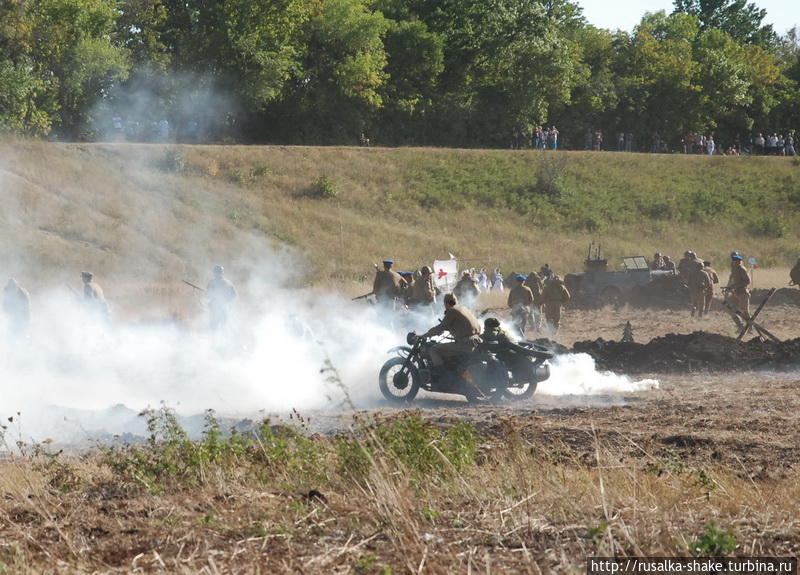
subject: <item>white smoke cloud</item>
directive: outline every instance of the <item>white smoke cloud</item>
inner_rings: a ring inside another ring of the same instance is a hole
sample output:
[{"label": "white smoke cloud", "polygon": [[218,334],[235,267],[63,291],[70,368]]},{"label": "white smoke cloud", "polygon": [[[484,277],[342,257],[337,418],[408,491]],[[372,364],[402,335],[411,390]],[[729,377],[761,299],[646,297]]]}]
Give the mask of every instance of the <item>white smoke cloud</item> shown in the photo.
[{"label": "white smoke cloud", "polygon": [[587,354],[565,354],[554,358],[551,362],[551,377],[538,385],[537,393],[556,396],[571,395],[583,395],[588,396],[608,394],[617,394],[647,391],[659,388],[659,380],[647,379],[635,381],[626,376],[616,374],[612,372],[598,372],[593,358]]}]

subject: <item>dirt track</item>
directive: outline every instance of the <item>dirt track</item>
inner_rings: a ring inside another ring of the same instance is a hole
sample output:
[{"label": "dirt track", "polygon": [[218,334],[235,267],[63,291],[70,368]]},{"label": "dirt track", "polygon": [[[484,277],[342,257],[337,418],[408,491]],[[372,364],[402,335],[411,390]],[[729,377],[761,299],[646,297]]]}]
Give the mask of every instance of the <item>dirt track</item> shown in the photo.
[{"label": "dirt track", "polygon": [[[622,374],[634,374],[636,379],[652,378],[660,381],[660,389],[635,393],[594,396],[550,396],[537,392],[531,400],[498,406],[470,406],[457,396],[421,396],[410,406],[421,409],[425,416],[441,422],[463,417],[489,433],[498,433],[511,420],[534,442],[559,443],[577,456],[591,461],[597,440],[619,451],[621,456],[668,458],[688,464],[718,464],[740,471],[743,475],[768,477],[787,473],[800,462],[800,338],[781,345],[752,341],[736,342],[731,318],[718,311],[703,319],[690,318],[688,312],[663,312],[630,308],[568,311],[557,341],[565,347],[594,354],[600,367]],[[799,338],[794,305],[778,305],[765,308],[759,320],[780,338]],[[327,433],[346,427],[350,414],[314,413],[314,428]],[[625,321],[632,321],[636,344],[618,344]],[[367,412],[391,413],[399,408],[387,406]]]}]

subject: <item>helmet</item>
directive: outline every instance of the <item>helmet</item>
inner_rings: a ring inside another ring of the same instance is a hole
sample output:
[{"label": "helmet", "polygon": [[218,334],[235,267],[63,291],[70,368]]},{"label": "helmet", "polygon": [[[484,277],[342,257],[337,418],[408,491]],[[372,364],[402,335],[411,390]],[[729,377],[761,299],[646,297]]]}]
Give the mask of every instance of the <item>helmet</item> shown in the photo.
[{"label": "helmet", "polygon": [[216,275],[223,274],[224,270],[223,266],[219,265],[215,265],[213,269],[214,274],[218,274]]},{"label": "helmet", "polygon": [[92,272],[88,271],[82,271],[81,273],[81,277],[84,279],[92,279],[94,275]]},{"label": "helmet", "polygon": [[656,252],[654,255],[655,258],[662,257],[662,254],[660,252]]},{"label": "helmet", "polygon": [[484,327],[488,329],[491,329],[500,327],[500,323],[498,319],[493,317],[489,317],[491,318],[487,318],[484,322]]},{"label": "helmet", "polygon": [[428,274],[432,273],[432,271],[430,267],[426,265],[421,268],[420,271],[421,274]]}]

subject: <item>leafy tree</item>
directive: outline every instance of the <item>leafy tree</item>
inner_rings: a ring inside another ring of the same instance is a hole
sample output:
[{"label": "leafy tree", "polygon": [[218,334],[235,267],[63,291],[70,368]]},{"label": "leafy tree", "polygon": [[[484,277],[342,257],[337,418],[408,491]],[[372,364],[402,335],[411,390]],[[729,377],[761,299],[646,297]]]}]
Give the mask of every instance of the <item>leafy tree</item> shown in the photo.
[{"label": "leafy tree", "polygon": [[684,13],[696,16],[700,22],[701,30],[717,29],[726,33],[737,42],[741,44],[752,44],[768,49],[774,48],[777,38],[771,25],[761,25],[767,13],[765,9],[759,9],[756,5],[745,0],[674,0],[673,4],[676,13]]}]

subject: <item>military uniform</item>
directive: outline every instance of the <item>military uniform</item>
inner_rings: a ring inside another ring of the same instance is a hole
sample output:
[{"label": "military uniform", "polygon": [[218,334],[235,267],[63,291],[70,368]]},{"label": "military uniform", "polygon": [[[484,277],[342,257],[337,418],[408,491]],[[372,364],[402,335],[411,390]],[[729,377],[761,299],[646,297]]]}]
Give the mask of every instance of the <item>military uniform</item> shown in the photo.
[{"label": "military uniform", "polygon": [[800,257],[794,267],[790,271],[790,276],[791,284],[800,286]]},{"label": "military uniform", "polygon": [[458,281],[453,290],[453,295],[467,307],[471,307],[477,298],[480,292],[476,282],[468,275],[463,275],[461,279]]},{"label": "military uniform", "polygon": [[718,274],[714,268],[712,268],[710,264],[706,266],[704,263],[704,270],[708,275],[711,281],[706,291],[705,296],[705,310],[706,314],[709,311],[711,303],[715,294],[715,285],[719,283],[719,278]]},{"label": "military uniform", "polygon": [[3,309],[8,317],[8,328],[10,337],[24,337],[27,333],[30,321],[30,294],[25,288],[21,286],[13,278],[5,285],[3,296]]},{"label": "military uniform", "polygon": [[213,330],[221,329],[226,325],[231,304],[237,298],[237,293],[232,283],[221,275],[217,275],[208,282],[206,293],[208,299],[209,321],[210,328]]},{"label": "military uniform", "polygon": [[434,365],[438,366],[443,364],[444,358],[461,355],[472,352],[480,341],[481,326],[478,321],[470,311],[461,305],[455,305],[446,309],[444,317],[440,323],[429,330],[421,337],[428,337],[448,332],[453,338],[454,342],[439,343],[434,345],[431,350],[431,358]]},{"label": "military uniform", "polygon": [[693,270],[696,262],[698,261],[696,255],[685,255],[679,262],[677,266],[677,273],[685,278],[688,278],[688,276]]},{"label": "military uniform", "polygon": [[432,277],[429,273],[427,276],[423,275],[414,282],[411,288],[411,303],[413,307],[428,306],[434,304],[438,289],[435,285]]},{"label": "military uniform", "polygon": [[[743,313],[747,319],[750,317],[749,311],[750,295],[749,287],[751,280],[750,276],[746,268],[741,264],[741,260],[732,260],[731,271],[727,287],[728,289],[727,302],[730,307]],[[740,319],[733,311],[729,310],[737,324],[741,323]]]},{"label": "military uniform", "polygon": [[702,317],[705,311],[706,293],[712,284],[710,276],[705,270],[701,262],[696,262],[693,268],[687,272],[687,283],[689,290],[690,304],[692,307],[691,315],[694,316]]},{"label": "military uniform", "polygon": [[542,305],[543,307],[542,293],[544,285],[541,278],[537,272],[531,272],[525,281],[525,285],[530,288],[533,294],[533,303],[532,307],[533,323],[533,329],[537,331],[541,329]]},{"label": "military uniform", "polygon": [[556,275],[545,283],[542,297],[544,304],[544,313],[547,326],[552,331],[553,335],[557,334],[560,326],[560,322],[562,307],[570,298],[570,294],[563,281],[558,275]]},{"label": "military uniform", "polygon": [[654,258],[650,265],[651,270],[664,270],[664,260],[662,255],[658,253],[654,255]]},{"label": "military uniform", "polygon": [[82,278],[84,282],[83,294],[86,305],[90,312],[97,315],[102,319],[107,321],[109,318],[109,307],[102,288],[93,279],[93,274],[90,272],[82,272]]},{"label": "military uniform", "polygon": [[668,256],[665,256],[663,268],[661,268],[665,271],[668,271],[673,273],[673,274],[677,272],[675,262],[670,259],[668,259]]},{"label": "military uniform", "polygon": [[393,304],[395,298],[402,297],[403,291],[408,285],[401,275],[391,269],[377,270],[373,285],[373,291],[379,304],[389,305]]},{"label": "military uniform", "polygon": [[517,285],[510,290],[507,301],[507,305],[511,308],[511,314],[513,323],[519,330],[520,334],[524,336],[526,325],[534,300],[534,298],[532,290],[519,281]]}]

